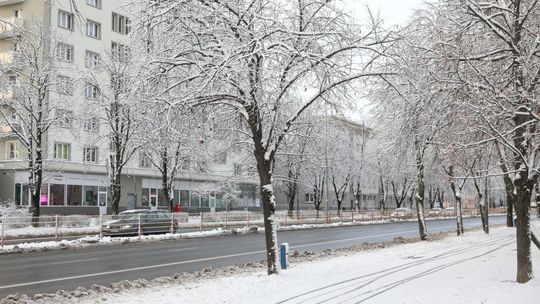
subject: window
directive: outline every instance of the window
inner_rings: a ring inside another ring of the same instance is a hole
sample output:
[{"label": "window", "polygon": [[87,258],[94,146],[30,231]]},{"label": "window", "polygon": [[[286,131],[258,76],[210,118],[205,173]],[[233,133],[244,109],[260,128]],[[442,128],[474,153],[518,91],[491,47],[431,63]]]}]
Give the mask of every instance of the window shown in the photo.
[{"label": "window", "polygon": [[14,10],[14,17],[18,18],[22,18],[22,9],[18,9]]},{"label": "window", "polygon": [[314,195],[312,194],[306,193],[305,196],[305,202],[308,203],[313,203],[314,201]]},{"label": "window", "polygon": [[67,205],[72,206],[81,206],[82,204],[82,188],[84,188],[80,185],[67,185],[66,188],[67,188],[66,195]]},{"label": "window", "polygon": [[59,127],[67,128],[71,127],[73,118],[73,113],[72,111],[62,110],[57,110],[56,113],[56,122]]},{"label": "window", "polygon": [[59,11],[58,14],[58,26],[65,29],[72,30],[73,30],[73,23],[74,17],[72,13],[70,13],[63,11]]},{"label": "window", "polygon": [[86,2],[87,4],[96,8],[101,8],[101,0],[86,0]]},{"label": "window", "polygon": [[98,148],[96,147],[84,147],[83,154],[83,160],[84,162],[93,163],[97,163],[98,161]]},{"label": "window", "polygon": [[86,35],[93,38],[100,39],[101,37],[101,24],[98,23],[90,20],[87,20],[86,29]]},{"label": "window", "polygon": [[66,160],[70,160],[70,148],[71,150],[70,144],[60,143],[55,143],[54,148],[54,157],[55,159]]},{"label": "window", "polygon": [[234,164],[234,175],[241,175],[242,173],[242,166],[239,164]]},{"label": "window", "polygon": [[93,132],[97,132],[99,129],[99,121],[97,117],[89,117],[91,118],[87,118],[84,122],[84,130],[86,131]]},{"label": "window", "polygon": [[96,85],[89,83],[87,83],[85,87],[85,91],[84,92],[85,98],[90,99],[97,99],[99,96],[99,89]]},{"label": "window", "polygon": [[226,159],[227,155],[226,151],[218,153],[214,156],[214,163],[219,164],[226,164]]},{"label": "window", "polygon": [[62,43],[58,43],[56,53],[58,61],[71,62],[73,61],[73,46],[66,44]]},{"label": "window", "polygon": [[7,155],[7,159],[19,159],[19,146],[18,142],[12,141],[8,141],[10,142],[6,142],[6,144],[7,150],[6,148]]},{"label": "window", "polygon": [[149,158],[147,154],[145,152],[141,152],[139,155],[139,167],[142,168],[149,168],[151,167],[151,163]]},{"label": "window", "polygon": [[94,69],[99,67],[100,59],[100,55],[97,53],[92,52],[90,51],[86,51],[85,64],[86,67],[88,68],[92,68]]},{"label": "window", "polygon": [[51,184],[50,186],[49,201],[49,205],[53,205],[60,206],[65,205],[65,190],[66,186],[65,185],[55,184]]},{"label": "window", "polygon": [[112,15],[112,31],[122,34],[129,34],[130,30],[130,19],[126,17],[119,14],[113,12]]},{"label": "window", "polygon": [[62,94],[71,95],[73,95],[74,87],[73,81],[71,78],[63,76],[59,76],[57,77],[58,83],[58,92]]},{"label": "window", "polygon": [[122,62],[126,62],[128,61],[130,56],[130,52],[129,47],[126,46],[115,42],[112,42],[111,47],[112,58],[115,60]]}]

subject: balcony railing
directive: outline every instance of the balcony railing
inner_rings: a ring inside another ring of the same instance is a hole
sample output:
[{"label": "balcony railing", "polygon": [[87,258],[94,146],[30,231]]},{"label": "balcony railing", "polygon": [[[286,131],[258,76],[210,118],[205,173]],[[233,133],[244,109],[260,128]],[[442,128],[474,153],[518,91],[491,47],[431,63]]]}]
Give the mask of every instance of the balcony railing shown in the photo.
[{"label": "balcony railing", "polygon": [[17,29],[21,28],[23,25],[23,20],[19,18],[15,17],[10,17],[8,18],[1,18],[0,21],[0,39],[3,39],[12,37],[17,31]]}]

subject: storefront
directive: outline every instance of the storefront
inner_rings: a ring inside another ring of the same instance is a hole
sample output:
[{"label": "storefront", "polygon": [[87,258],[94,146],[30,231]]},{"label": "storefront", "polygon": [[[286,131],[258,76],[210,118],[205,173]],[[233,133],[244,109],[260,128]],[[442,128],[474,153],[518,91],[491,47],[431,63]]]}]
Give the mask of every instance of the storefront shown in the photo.
[{"label": "storefront", "polygon": [[[41,188],[40,203],[41,207],[93,207],[102,209],[100,213],[106,213],[108,194],[108,185],[109,181],[107,176],[69,173],[63,173],[51,174],[45,173],[43,183]],[[17,205],[30,205],[30,190],[27,183],[28,178],[24,172],[16,172],[15,177],[15,201]]]}]

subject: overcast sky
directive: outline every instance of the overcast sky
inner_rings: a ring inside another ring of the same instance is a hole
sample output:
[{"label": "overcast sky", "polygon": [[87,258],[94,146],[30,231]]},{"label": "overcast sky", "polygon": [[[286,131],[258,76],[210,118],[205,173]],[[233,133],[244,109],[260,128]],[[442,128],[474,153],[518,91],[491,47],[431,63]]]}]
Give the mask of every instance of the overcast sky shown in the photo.
[{"label": "overcast sky", "polygon": [[369,6],[373,13],[379,12],[380,17],[383,19],[386,26],[401,24],[405,23],[414,11],[416,9],[420,8],[424,2],[424,0],[344,0],[347,4],[346,10],[349,10],[354,16],[358,18],[362,17],[366,10],[366,5]]}]

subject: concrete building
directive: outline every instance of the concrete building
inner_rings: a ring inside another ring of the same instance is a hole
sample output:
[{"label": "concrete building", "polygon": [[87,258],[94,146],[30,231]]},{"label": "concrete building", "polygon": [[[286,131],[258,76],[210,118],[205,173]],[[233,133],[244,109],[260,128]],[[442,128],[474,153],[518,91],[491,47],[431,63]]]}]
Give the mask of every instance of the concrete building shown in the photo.
[{"label": "concrete building", "polygon": [[[130,50],[126,38],[130,31],[130,18],[119,0],[75,0],[76,10],[70,0],[0,0],[0,63],[3,67],[3,82],[16,81],[9,71],[9,66],[14,64],[17,59],[18,46],[15,42],[23,27],[48,34],[49,40],[46,46],[56,61],[54,74],[59,89],[47,93],[47,102],[56,121],[44,136],[44,179],[41,194],[41,214],[87,214],[110,213],[110,196],[107,163],[109,154],[107,137],[108,127],[100,122],[104,114],[87,106],[89,100],[96,98],[97,88],[84,75],[99,75],[99,64],[102,57],[111,54],[122,55]],[[239,189],[238,197],[229,208],[259,207],[257,179],[242,173],[239,164],[244,162],[243,155],[229,151],[222,151],[219,158],[209,164],[205,172],[181,172],[175,184],[174,200],[188,210],[215,209],[225,208],[219,183],[235,175]],[[0,117],[0,200],[11,200],[22,206],[29,204],[28,165],[25,149],[17,139],[9,124]],[[134,155],[123,172],[120,210],[147,207],[165,207],[166,203],[160,190],[161,184],[160,175],[146,162],[144,154]],[[4,86],[0,95],[1,110],[9,112],[13,91]]]},{"label": "concrete building", "polygon": [[[315,161],[320,175],[324,170],[327,163],[329,172],[333,167],[337,168],[345,166],[340,174],[336,174],[337,183],[343,185],[346,174],[350,174],[348,184],[345,190],[342,208],[348,210],[352,208],[359,209],[367,209],[378,208],[380,191],[378,183],[378,174],[375,160],[371,159],[370,146],[377,144],[371,140],[372,129],[362,124],[339,116],[330,116],[327,120],[323,117],[318,127],[318,137],[307,150],[318,155]],[[305,167],[305,173],[300,175],[298,183],[298,193],[296,197],[295,210],[301,209],[306,210],[314,209],[315,199],[313,176],[315,172]],[[321,206],[321,210],[325,210],[327,201],[329,209],[337,209],[336,196],[332,185],[329,179],[325,187]],[[288,209],[286,192],[284,184],[279,182],[276,191],[278,209],[284,210]],[[332,160],[334,153],[339,153],[341,158],[339,162]],[[355,191],[360,188],[358,205],[356,206]],[[329,138],[326,140],[326,132]],[[324,143],[328,140],[329,144]],[[329,150],[327,154],[325,149]]]}]

